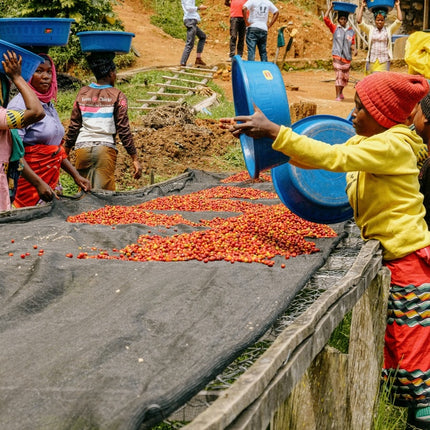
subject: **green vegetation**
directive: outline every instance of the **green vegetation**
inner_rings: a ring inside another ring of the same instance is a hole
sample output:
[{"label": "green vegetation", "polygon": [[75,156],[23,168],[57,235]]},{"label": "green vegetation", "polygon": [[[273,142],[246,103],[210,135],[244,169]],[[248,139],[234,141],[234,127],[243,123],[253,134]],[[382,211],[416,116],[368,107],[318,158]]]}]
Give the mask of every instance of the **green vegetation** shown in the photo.
[{"label": "green vegetation", "polygon": [[[183,24],[183,12],[180,0],[142,0],[146,7],[154,10],[155,14],[150,19],[151,23],[161,28],[166,33],[176,38],[185,40],[186,34],[186,30]],[[197,0],[196,5],[200,4]]]},{"label": "green vegetation", "polygon": [[380,399],[377,410],[376,416],[374,422],[374,430],[393,430],[404,429],[406,425],[407,415],[407,408],[403,408],[397,407],[392,404],[390,400],[390,392],[392,387],[385,383],[381,388]]},{"label": "green vegetation", "polygon": [[[66,71],[73,67],[77,72],[88,70],[84,54],[81,50],[79,39],[75,34],[81,31],[107,30],[112,31],[120,31],[124,29],[122,24],[117,18],[112,8],[112,4],[116,4],[121,0],[20,0],[18,9],[16,0],[1,0],[0,5],[0,17],[40,17],[63,18],[72,18],[76,20],[71,27],[71,33],[68,46],[54,47],[49,50],[49,54],[52,56],[59,71]],[[129,63],[130,65],[134,58],[132,54],[122,56],[120,61]]]},{"label": "green vegetation", "polygon": [[344,354],[348,353],[349,341],[350,328],[352,315],[352,312],[348,312],[343,319],[337,328],[333,332],[329,340],[328,344]]}]

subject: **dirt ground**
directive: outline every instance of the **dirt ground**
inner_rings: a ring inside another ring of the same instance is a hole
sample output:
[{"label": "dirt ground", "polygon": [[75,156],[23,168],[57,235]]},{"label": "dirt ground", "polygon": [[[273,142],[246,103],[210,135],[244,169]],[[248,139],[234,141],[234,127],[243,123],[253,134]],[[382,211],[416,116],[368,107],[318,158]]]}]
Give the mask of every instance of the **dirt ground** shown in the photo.
[{"label": "dirt ground", "polygon": [[[170,108],[162,107],[142,117],[142,123],[133,124],[134,137],[144,169],[145,177],[138,181],[131,179],[130,160],[121,150],[119,154],[117,176],[119,189],[144,186],[148,184],[149,175],[164,178],[182,173],[186,168],[195,168],[210,171],[223,171],[223,166],[220,157],[235,140],[229,133],[220,129],[216,121],[196,119],[186,108]],[[132,44],[134,49],[139,55],[132,69],[138,70],[157,68],[163,69],[178,65],[184,45],[182,40],[174,39],[150,23],[150,11],[145,10],[140,0],[125,0],[116,6],[116,11],[126,30],[135,33]],[[360,69],[351,72],[350,83],[344,90],[345,100],[341,102],[335,101],[334,74],[332,70],[316,69],[301,71],[282,71],[290,107],[302,103],[316,104],[316,114],[329,114],[346,118],[353,109],[354,84],[364,76]],[[278,4],[280,11],[280,17],[275,29],[269,30],[268,45],[268,53],[269,61],[274,61],[277,48],[277,29],[284,24],[290,30],[294,28],[298,30],[290,51],[286,54],[286,59],[331,60],[331,34],[318,15],[305,12],[292,4]],[[229,20],[228,9],[221,0],[208,0],[203,3],[209,8],[201,13],[202,19],[201,26],[208,36],[202,59],[209,65],[223,69],[228,68]],[[228,99],[233,100],[231,80],[218,77],[214,81],[225,93]],[[278,59],[282,58],[286,47],[281,47],[278,54]],[[288,30],[284,30],[285,41],[289,42]],[[360,52],[356,59],[365,58],[365,52]],[[195,56],[195,47],[189,61],[193,63]],[[131,103],[133,95],[127,94]]]}]

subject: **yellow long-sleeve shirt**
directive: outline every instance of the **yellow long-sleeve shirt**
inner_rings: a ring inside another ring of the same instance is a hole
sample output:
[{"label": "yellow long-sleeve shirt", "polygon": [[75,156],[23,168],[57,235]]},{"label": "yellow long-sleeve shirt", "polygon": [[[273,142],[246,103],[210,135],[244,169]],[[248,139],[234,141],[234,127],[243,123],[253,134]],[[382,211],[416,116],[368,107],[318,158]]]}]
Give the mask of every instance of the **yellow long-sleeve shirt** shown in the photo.
[{"label": "yellow long-sleeve shirt", "polygon": [[290,157],[290,163],[301,167],[322,169],[339,172],[347,172],[347,195],[354,212],[354,217],[364,240],[375,239],[380,242],[384,250],[384,259],[389,260],[397,259],[417,250],[430,245],[430,233],[424,220],[425,210],[423,204],[423,197],[419,190],[417,163],[425,158],[427,151],[426,146],[416,132],[404,125],[397,125],[384,132],[371,137],[355,136],[343,144],[330,145],[293,132],[291,128],[282,127],[272,147]]}]

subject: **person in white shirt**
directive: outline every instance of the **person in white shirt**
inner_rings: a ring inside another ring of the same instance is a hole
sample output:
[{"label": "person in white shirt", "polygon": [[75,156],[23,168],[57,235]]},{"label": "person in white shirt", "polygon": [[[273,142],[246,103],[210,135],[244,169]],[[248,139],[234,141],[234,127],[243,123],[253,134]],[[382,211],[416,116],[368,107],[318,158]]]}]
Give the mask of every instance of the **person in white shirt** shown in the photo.
[{"label": "person in white shirt", "polygon": [[[256,48],[257,46],[261,61],[267,61],[267,51],[266,47],[267,43],[267,36],[269,28],[273,25],[278,18],[279,12],[275,5],[269,0],[247,0],[243,7],[242,11],[245,22],[247,28],[246,33],[246,42],[248,54],[248,61],[254,61]],[[268,23],[269,13],[271,13],[272,17],[269,24]]]},{"label": "person in white shirt", "polygon": [[206,40],[206,34],[197,26],[201,19],[198,11],[207,9],[207,6],[202,5],[198,6],[195,5],[195,0],[181,0],[181,4],[184,12],[183,22],[187,30],[186,43],[182,55],[180,63],[181,66],[186,66],[189,57],[194,46],[196,35],[198,40],[196,55],[195,66],[205,66],[206,64],[201,58]]}]

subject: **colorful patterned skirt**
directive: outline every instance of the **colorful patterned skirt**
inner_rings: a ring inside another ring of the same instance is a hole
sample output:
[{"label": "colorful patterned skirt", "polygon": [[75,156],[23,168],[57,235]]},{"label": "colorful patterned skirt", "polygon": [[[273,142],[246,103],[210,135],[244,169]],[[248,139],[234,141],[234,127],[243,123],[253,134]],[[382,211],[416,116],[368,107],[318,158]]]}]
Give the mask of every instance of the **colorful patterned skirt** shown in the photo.
[{"label": "colorful patterned skirt", "polygon": [[430,406],[430,247],[426,247],[403,258],[384,263],[391,270],[391,284],[388,303],[388,316],[385,337],[383,379],[390,390],[395,404],[399,406],[412,407],[419,407]]},{"label": "colorful patterned skirt", "polygon": [[349,81],[350,70],[351,64],[348,62],[344,62],[338,59],[334,58],[333,59],[333,65],[335,72],[335,86],[337,86],[346,87]]}]

